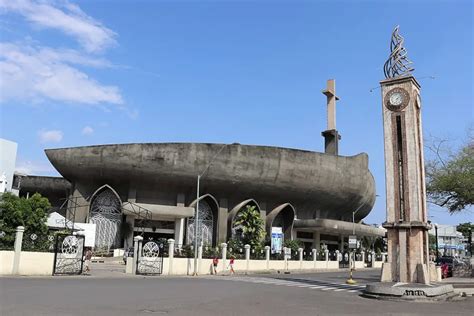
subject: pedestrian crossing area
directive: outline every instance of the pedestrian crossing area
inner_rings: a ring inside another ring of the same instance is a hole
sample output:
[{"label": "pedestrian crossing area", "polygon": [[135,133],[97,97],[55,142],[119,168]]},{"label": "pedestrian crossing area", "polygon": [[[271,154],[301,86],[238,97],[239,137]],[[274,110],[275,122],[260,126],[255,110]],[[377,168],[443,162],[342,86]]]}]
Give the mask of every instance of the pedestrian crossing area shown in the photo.
[{"label": "pedestrian crossing area", "polygon": [[243,282],[270,285],[294,287],[301,288],[305,288],[311,290],[343,292],[355,293],[359,294],[364,290],[366,286],[362,284],[351,285],[343,283],[336,283],[328,281],[320,280],[303,279],[293,278],[277,278],[263,277],[241,276],[219,276],[215,277],[210,277],[210,279],[228,281]]}]

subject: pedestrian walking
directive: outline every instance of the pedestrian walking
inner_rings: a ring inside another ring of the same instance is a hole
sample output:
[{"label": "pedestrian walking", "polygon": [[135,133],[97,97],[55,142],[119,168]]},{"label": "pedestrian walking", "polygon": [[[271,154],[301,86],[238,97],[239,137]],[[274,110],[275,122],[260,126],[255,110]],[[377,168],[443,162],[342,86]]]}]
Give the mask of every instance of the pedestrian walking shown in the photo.
[{"label": "pedestrian walking", "polygon": [[85,262],[85,273],[89,273],[90,271],[91,260],[92,256],[92,252],[90,248],[88,248],[85,254],[85,258],[84,256]]},{"label": "pedestrian walking", "polygon": [[229,264],[230,272],[232,275],[235,274],[234,267],[234,258],[232,255],[230,258]]},{"label": "pedestrian walking", "polygon": [[217,275],[217,271],[218,261],[219,261],[217,257],[215,256],[213,259],[213,271],[215,275]]}]

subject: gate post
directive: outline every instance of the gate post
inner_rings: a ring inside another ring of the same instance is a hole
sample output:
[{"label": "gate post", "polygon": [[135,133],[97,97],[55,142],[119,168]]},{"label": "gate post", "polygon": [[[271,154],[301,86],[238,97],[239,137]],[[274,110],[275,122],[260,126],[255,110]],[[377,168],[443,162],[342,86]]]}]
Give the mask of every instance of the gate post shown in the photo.
[{"label": "gate post", "polygon": [[329,266],[329,251],[330,250],[326,249],[324,250],[325,254],[326,268],[330,267]]},{"label": "gate post", "polygon": [[[288,270],[288,254],[287,256],[288,248],[286,247],[283,248],[284,256],[284,269],[287,270]],[[291,251],[290,249],[290,253],[291,255]]]},{"label": "gate post", "polygon": [[269,270],[270,260],[270,246],[265,246],[265,251],[266,265],[266,269]]},{"label": "gate post", "polygon": [[174,250],[175,240],[173,239],[168,239],[168,251],[169,265],[168,274],[171,275],[173,274],[173,268]]},{"label": "gate post", "polygon": [[227,243],[223,243],[221,244],[222,250],[222,272],[225,272],[226,268],[227,251]]},{"label": "gate post", "polygon": [[298,248],[299,264],[300,270],[302,269],[303,255],[303,248]]},{"label": "gate post", "polygon": [[312,255],[314,267],[312,268],[316,269],[317,253],[317,249],[312,249]]},{"label": "gate post", "polygon": [[372,258],[371,256],[372,268],[376,267],[375,266],[375,253],[373,250],[371,253]]},{"label": "gate post", "polygon": [[132,266],[132,274],[136,274],[139,257],[138,257],[141,253],[141,251],[139,251],[139,246],[141,249],[141,243],[143,239],[143,237],[141,236],[135,236],[134,239],[134,258]]},{"label": "gate post", "polygon": [[249,268],[250,252],[250,245],[246,244],[244,245],[245,251],[246,267],[246,274],[248,274]]},{"label": "gate post", "polygon": [[16,233],[14,247],[14,257],[12,270],[12,274],[14,275],[18,274],[22,244],[23,235],[25,228],[22,226],[18,226],[16,229]]},{"label": "gate post", "polygon": [[199,244],[198,251],[198,260],[196,272],[197,271],[199,275],[201,272],[200,270],[202,266],[202,262],[203,248],[202,243],[200,246]]}]

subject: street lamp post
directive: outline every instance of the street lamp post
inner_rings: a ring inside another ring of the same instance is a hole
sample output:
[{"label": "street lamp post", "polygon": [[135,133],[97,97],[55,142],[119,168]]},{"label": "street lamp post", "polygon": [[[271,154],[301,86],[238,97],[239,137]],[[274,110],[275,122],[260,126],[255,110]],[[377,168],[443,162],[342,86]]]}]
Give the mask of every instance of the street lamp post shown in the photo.
[{"label": "street lamp post", "polygon": [[219,150],[211,159],[204,170],[197,176],[197,183],[196,206],[195,212],[194,229],[194,271],[193,275],[196,276],[197,274],[197,259],[198,255],[199,237],[200,229],[199,231],[200,226],[199,221],[199,209],[200,187],[200,179],[208,170],[217,156],[229,145],[239,145],[239,143],[233,143],[231,144],[224,144]]},{"label": "street lamp post", "polygon": [[[351,284],[356,284],[357,282],[352,278],[353,272],[353,268],[355,265],[355,254],[353,249],[351,252],[351,255],[349,256],[350,262],[350,276],[346,283]],[[355,215],[361,208],[364,204],[361,204],[356,210],[352,212],[353,232],[353,236],[355,236]],[[357,243],[357,239],[356,237],[356,241]]]}]

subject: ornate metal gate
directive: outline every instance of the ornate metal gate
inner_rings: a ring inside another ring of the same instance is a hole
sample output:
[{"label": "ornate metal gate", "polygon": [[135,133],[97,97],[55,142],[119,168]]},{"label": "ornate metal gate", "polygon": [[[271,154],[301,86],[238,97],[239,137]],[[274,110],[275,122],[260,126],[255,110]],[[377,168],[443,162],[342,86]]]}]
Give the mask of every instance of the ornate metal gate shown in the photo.
[{"label": "ornate metal gate", "polygon": [[83,269],[84,243],[84,236],[79,235],[63,234],[57,234],[56,237],[54,251],[54,256],[53,275],[58,275],[81,274]]},{"label": "ornate metal gate", "polygon": [[162,273],[163,265],[164,243],[157,243],[153,241],[147,241],[142,248],[139,243],[139,247],[138,254],[136,260],[136,274],[147,275],[157,275]]},{"label": "ornate metal gate", "polygon": [[348,252],[343,252],[340,254],[339,263],[339,268],[349,268],[349,259],[350,253]]},{"label": "ornate metal gate", "polygon": [[366,265],[368,268],[371,267],[372,267],[372,258],[373,254],[369,252],[368,251],[365,257],[365,261]]}]

